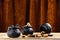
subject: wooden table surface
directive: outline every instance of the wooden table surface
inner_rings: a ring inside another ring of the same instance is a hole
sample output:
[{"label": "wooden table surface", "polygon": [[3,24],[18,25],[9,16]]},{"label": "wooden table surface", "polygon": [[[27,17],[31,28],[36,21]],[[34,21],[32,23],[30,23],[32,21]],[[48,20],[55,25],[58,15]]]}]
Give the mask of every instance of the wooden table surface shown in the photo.
[{"label": "wooden table surface", "polygon": [[[0,33],[0,40],[60,40],[60,33],[50,33],[54,35],[51,37],[42,37],[38,38],[37,36],[35,39],[35,37],[23,38],[21,36],[17,38],[9,38],[7,35],[7,33]],[[36,34],[38,33],[33,33]]]}]

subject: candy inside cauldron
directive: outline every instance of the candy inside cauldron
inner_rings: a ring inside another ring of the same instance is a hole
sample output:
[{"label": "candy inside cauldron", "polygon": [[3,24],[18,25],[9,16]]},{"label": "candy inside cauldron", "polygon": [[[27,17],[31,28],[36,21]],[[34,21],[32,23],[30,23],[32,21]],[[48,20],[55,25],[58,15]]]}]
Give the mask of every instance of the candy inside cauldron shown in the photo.
[{"label": "candy inside cauldron", "polygon": [[7,33],[8,37],[15,38],[20,36],[20,32],[18,24],[15,26],[13,25],[8,27]]},{"label": "candy inside cauldron", "polygon": [[31,23],[27,23],[27,25],[23,26],[22,31],[23,36],[24,35],[33,34],[33,30],[31,25],[29,24]]},{"label": "candy inside cauldron", "polygon": [[50,24],[48,23],[46,23],[41,26],[40,27],[40,32],[44,31],[44,32],[49,34],[51,32],[52,28]]}]

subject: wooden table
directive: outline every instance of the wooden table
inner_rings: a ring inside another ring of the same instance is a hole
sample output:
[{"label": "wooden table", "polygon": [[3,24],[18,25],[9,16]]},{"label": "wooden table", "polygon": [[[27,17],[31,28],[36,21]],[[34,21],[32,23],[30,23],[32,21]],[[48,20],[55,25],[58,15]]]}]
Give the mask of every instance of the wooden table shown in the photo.
[{"label": "wooden table", "polygon": [[[42,38],[35,37],[37,38],[33,37],[25,38],[21,38],[21,36],[17,38],[9,38],[7,35],[7,33],[0,33],[0,40],[60,40],[60,33],[50,33],[54,35],[51,37],[40,37]],[[36,33],[35,32],[35,34],[36,34]]]}]

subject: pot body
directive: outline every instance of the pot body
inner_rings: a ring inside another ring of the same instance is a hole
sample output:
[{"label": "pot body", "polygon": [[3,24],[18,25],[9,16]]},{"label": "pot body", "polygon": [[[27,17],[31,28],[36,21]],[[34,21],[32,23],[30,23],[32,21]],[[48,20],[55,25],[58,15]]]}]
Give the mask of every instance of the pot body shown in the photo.
[{"label": "pot body", "polygon": [[20,30],[17,28],[8,27],[7,33],[8,37],[15,38],[20,36]]},{"label": "pot body", "polygon": [[41,26],[40,27],[40,32],[45,31],[43,32],[50,33],[52,30],[52,28],[50,24],[48,23],[46,23]]},{"label": "pot body", "polygon": [[32,27],[28,27],[24,26],[22,30],[22,34],[24,35],[33,34],[33,30]]}]

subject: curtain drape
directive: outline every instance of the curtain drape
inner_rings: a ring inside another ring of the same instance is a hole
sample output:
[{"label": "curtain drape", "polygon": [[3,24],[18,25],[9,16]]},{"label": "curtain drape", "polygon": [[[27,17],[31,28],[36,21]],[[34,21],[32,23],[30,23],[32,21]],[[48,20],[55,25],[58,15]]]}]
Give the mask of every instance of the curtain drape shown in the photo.
[{"label": "curtain drape", "polygon": [[32,26],[34,30],[35,31],[39,31],[39,27],[44,23],[50,23],[52,26],[52,31],[55,32],[53,31],[58,32],[60,31],[60,0],[0,0],[0,31],[2,32],[6,32],[8,27],[8,26],[12,25],[19,24],[20,28],[21,31],[22,29],[22,28],[27,22],[31,22],[30,23]]}]

